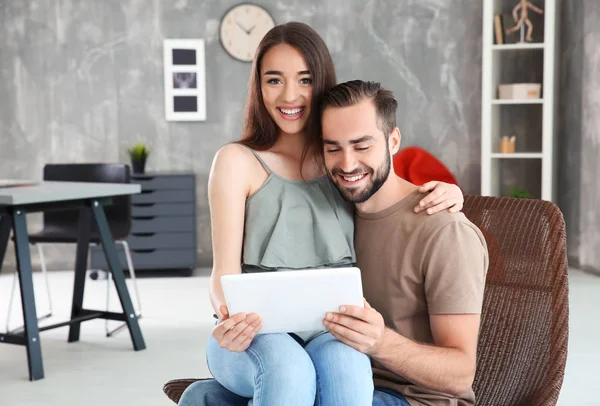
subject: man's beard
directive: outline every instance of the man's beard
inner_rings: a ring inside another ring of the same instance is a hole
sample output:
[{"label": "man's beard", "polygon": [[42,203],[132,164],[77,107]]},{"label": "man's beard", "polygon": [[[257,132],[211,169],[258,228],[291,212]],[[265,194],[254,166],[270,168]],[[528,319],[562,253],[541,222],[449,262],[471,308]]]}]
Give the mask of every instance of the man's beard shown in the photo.
[{"label": "man's beard", "polygon": [[[383,185],[388,178],[391,168],[391,155],[387,150],[385,160],[379,168],[375,171],[369,167],[365,170],[361,168],[350,173],[346,173],[336,168],[331,172],[327,171],[329,177],[333,182],[346,200],[353,203],[363,203],[372,197]],[[342,175],[349,176],[361,174],[366,172],[370,174],[371,180],[369,184],[361,191],[356,190],[353,188],[349,188],[339,183],[339,179],[337,175]]]}]

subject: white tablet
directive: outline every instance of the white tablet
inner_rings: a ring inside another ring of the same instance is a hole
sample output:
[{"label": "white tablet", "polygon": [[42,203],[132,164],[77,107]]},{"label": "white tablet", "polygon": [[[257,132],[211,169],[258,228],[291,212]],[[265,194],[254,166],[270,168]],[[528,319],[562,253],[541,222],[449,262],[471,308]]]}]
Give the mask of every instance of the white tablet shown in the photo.
[{"label": "white tablet", "polygon": [[360,269],[352,267],[350,268],[334,268],[307,270],[291,270],[225,275],[220,278],[230,316],[243,311],[246,314],[254,312],[261,316],[264,324],[258,334],[317,331],[325,329],[323,320],[327,312],[339,312],[340,305],[352,305],[364,307]]}]

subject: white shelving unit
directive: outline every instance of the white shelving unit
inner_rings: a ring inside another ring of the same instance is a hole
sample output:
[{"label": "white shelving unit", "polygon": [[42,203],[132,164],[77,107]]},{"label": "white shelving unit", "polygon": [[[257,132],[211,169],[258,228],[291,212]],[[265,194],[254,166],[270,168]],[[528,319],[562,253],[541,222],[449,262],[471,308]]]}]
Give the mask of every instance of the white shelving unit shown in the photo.
[{"label": "white shelving unit", "polygon": [[[498,13],[509,14],[519,0],[484,0],[483,15],[482,64],[482,147],[481,194],[489,196],[508,196],[507,190],[502,191],[503,177],[503,169],[506,165],[529,164],[535,162],[539,171],[532,171],[528,175],[533,177],[533,172],[539,173],[539,191],[532,196],[550,201],[556,201],[556,146],[557,122],[558,58],[559,20],[560,0],[533,0],[534,4],[543,9],[543,42],[496,44],[494,29],[494,15]],[[514,59],[531,52],[543,57],[542,70],[542,91],[540,99],[509,100],[498,100],[498,84],[513,83],[503,78],[502,63],[508,54]],[[526,134],[532,137],[541,137],[541,150],[531,151],[521,151],[517,149],[515,153],[499,153],[499,144],[502,136],[511,135],[510,130],[502,127],[501,115],[504,109],[516,109],[523,108],[536,109],[535,105],[540,105],[541,134]],[[512,19],[504,21],[504,29],[514,24]],[[519,38],[519,32],[515,32],[511,38]],[[534,31],[542,29],[534,24]],[[534,11],[529,11],[530,17],[534,15]]]}]

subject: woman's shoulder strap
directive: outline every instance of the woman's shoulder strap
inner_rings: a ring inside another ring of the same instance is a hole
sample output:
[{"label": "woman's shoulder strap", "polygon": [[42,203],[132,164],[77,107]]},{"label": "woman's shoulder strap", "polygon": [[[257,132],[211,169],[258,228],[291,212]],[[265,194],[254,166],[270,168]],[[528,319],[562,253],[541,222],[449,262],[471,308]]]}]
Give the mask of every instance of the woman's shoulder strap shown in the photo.
[{"label": "woman's shoulder strap", "polygon": [[270,174],[273,172],[272,171],[268,165],[264,160],[256,151],[249,147],[243,144],[238,144],[243,146],[247,149],[256,157],[263,166],[268,173]]}]

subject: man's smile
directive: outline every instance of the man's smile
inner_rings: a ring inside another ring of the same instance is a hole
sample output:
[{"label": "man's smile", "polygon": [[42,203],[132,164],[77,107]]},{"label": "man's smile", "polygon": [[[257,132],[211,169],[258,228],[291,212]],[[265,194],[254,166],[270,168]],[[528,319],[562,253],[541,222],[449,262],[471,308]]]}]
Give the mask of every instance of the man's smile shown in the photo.
[{"label": "man's smile", "polygon": [[350,186],[356,186],[360,184],[364,180],[368,177],[369,173],[368,172],[364,172],[360,174],[343,175],[338,172],[336,176],[340,181],[343,185]]}]

